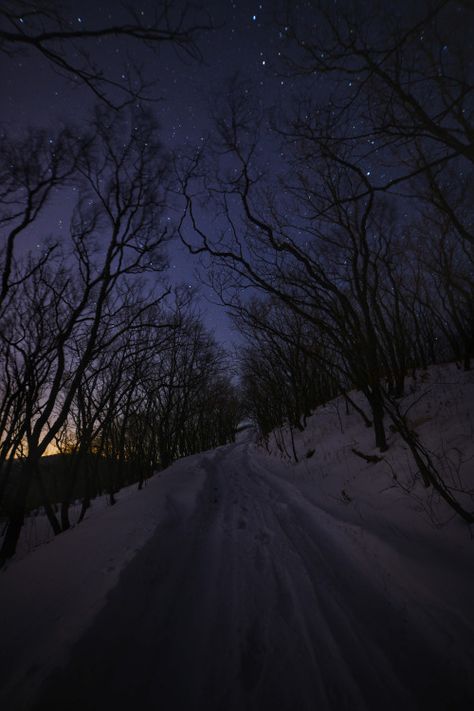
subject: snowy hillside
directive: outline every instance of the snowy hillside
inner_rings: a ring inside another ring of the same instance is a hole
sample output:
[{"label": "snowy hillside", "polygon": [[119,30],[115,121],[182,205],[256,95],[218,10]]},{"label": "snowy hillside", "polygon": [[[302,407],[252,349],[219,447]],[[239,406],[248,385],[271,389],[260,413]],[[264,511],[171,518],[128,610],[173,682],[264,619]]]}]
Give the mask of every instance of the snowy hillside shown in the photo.
[{"label": "snowy hillside", "polygon": [[[84,523],[15,561],[0,575],[0,704],[2,709],[136,709],[256,711],[330,710],[473,709],[474,687],[470,674],[474,666],[474,548],[469,528],[424,490],[396,432],[382,462],[368,463],[351,450],[374,456],[370,434],[357,414],[346,415],[344,402],[333,401],[312,416],[305,431],[294,437],[300,463],[287,462],[272,439],[269,454],[252,440],[252,433],[244,430],[235,444],[182,460],[153,478],[144,491],[124,491],[116,507],[94,511]],[[418,390],[405,400],[414,426],[450,475],[473,487],[474,378],[451,367],[432,369]]]},{"label": "snowy hillside", "polygon": [[[292,467],[292,479],[300,484],[310,483],[325,506],[332,506],[331,501],[348,506],[360,515],[367,505],[372,511],[379,510],[400,521],[406,517],[423,520],[442,526],[456,516],[431,489],[425,490],[407,445],[393,427],[387,426],[389,449],[382,454],[375,448],[373,430],[365,427],[359,414],[340,397],[320,408],[309,418],[304,432],[293,431],[293,438],[298,464]],[[400,401],[400,409],[407,414],[409,425],[418,435],[445,482],[454,490],[468,510],[474,510],[474,372],[462,372],[455,364],[432,366],[428,371],[418,372],[416,380],[407,379],[407,395]],[[293,460],[293,444],[288,428],[271,434],[267,444],[267,452],[288,462]],[[369,415],[366,401],[360,393],[350,392],[352,400]],[[457,520],[453,529],[464,526]],[[362,456],[379,461],[367,462]],[[418,511],[423,512],[420,517],[412,515]]]}]

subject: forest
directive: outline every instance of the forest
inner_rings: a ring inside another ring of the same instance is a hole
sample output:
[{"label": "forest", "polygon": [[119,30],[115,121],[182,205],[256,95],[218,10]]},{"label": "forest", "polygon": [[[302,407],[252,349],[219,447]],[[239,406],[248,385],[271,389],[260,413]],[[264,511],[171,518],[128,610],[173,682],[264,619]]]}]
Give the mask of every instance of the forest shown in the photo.
[{"label": "forest", "polygon": [[[111,506],[121,486],[146,479],[176,459],[232,441],[239,422],[250,417],[263,441],[279,426],[301,431],[314,409],[341,393],[373,432],[374,451],[385,452],[390,430],[402,437],[425,486],[431,487],[463,521],[474,523],[473,490],[446,482],[400,404],[408,377],[415,379],[431,364],[454,361],[468,371],[474,356],[474,234],[473,9],[470,3],[445,0],[403,6],[389,17],[378,2],[335,4],[312,0],[302,17],[290,3],[275,4],[286,29],[274,74],[295,88],[285,105],[274,105],[242,71],[220,87],[209,116],[207,137],[198,148],[172,149],[164,143],[138,67],[134,82],[119,85],[98,67],[93,54],[67,52],[87,38],[87,31],[71,31],[58,9],[37,3],[8,2],[0,17],[0,47],[5,63],[26,47],[76,80],[79,90],[95,94],[95,107],[83,123],[48,131],[32,126],[23,136],[3,130],[0,163],[0,485],[1,565],[13,556],[27,514],[42,506],[55,535],[71,527],[70,505],[80,499],[80,521],[97,494],[107,493]],[[201,37],[221,31],[208,16],[193,18],[194,7],[173,17],[166,3],[152,26],[132,15],[129,24],[90,31],[150,45],[174,44],[194,62],[199,61]],[[204,322],[193,289],[170,282],[166,250],[179,238],[240,334],[237,354],[228,353]],[[45,229],[51,204],[67,194],[75,197],[65,237]],[[39,232],[51,234],[38,249],[24,250],[22,238]],[[361,391],[368,406],[363,411],[350,397],[353,390]]]}]

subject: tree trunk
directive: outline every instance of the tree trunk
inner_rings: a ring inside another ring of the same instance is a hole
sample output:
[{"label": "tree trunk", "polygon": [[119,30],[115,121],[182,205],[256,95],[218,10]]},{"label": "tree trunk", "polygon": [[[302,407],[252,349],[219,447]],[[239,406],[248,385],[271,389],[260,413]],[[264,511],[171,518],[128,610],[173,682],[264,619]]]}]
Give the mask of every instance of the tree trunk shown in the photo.
[{"label": "tree trunk", "polygon": [[30,468],[27,459],[20,468],[18,487],[11,508],[5,535],[2,546],[0,550],[0,568],[15,554],[17,545],[22,527],[23,527],[25,515],[27,498],[31,482]]},{"label": "tree trunk", "polygon": [[74,457],[73,465],[66,484],[64,498],[61,504],[61,513],[60,511],[61,527],[62,531],[66,531],[70,528],[69,511],[80,465],[83,458],[79,452],[74,455],[70,455]]},{"label": "tree trunk", "polygon": [[48,499],[47,492],[40,473],[37,459],[33,464],[35,480],[36,479],[41,496],[44,510],[55,535],[61,534],[61,527],[53,509],[51,502]]},{"label": "tree trunk", "polygon": [[375,443],[381,452],[386,451],[388,448],[383,419],[384,421],[384,413],[383,396],[379,384],[371,386],[367,396],[371,409],[373,418],[373,423],[375,435]]},{"label": "tree trunk", "polygon": [[360,415],[363,420],[366,427],[368,428],[372,427],[372,422],[367,416],[361,408],[351,399],[347,393],[343,393],[345,399],[346,405],[346,415],[349,415],[349,403],[356,412]]}]

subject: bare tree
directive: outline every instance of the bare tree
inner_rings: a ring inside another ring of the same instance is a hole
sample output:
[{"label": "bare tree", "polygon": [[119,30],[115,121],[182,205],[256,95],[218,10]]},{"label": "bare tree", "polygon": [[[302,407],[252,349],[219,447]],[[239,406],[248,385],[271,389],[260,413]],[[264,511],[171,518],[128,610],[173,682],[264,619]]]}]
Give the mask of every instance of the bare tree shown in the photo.
[{"label": "bare tree", "polygon": [[91,91],[94,96],[114,108],[121,108],[140,99],[149,99],[150,84],[146,81],[139,66],[129,66],[124,80],[116,80],[98,61],[90,47],[94,41],[110,38],[128,40],[156,51],[165,46],[169,45],[184,56],[198,61],[202,56],[197,41],[200,34],[213,28],[209,16],[202,9],[188,3],[176,4],[163,0],[155,4],[153,11],[128,9],[128,17],[121,8],[122,19],[113,24],[92,26],[79,16],[72,23],[56,0],[7,0],[0,9],[0,52],[9,58],[30,50],[63,76],[81,84]]},{"label": "bare tree", "polygon": [[77,156],[87,147],[82,141],[74,140],[68,129],[55,134],[30,130],[25,137],[9,140],[7,136],[3,136],[0,164],[0,228],[2,235],[0,250],[0,315],[11,289],[30,276],[35,269],[46,263],[50,255],[57,247],[57,242],[46,245],[37,259],[31,259],[19,269],[16,263],[16,245],[28,229],[42,216],[49,205],[54,189],[60,186],[64,187],[72,178],[76,165]]},{"label": "bare tree", "polygon": [[[310,132],[314,131],[329,145],[343,141],[359,159],[361,165],[382,164],[386,168],[374,172],[374,189],[386,190],[426,172],[428,167],[434,170],[460,160],[470,166],[474,161],[472,112],[472,66],[469,55],[469,39],[474,25],[474,13],[470,4],[451,0],[424,1],[414,4],[409,10],[390,13],[379,3],[352,3],[342,8],[324,0],[312,0],[313,24],[303,26],[289,4],[286,23],[289,42],[286,69],[290,74],[308,78],[308,97],[300,108],[301,127]],[[325,98],[319,101],[314,91],[314,76],[321,80],[326,90],[321,93]]]},{"label": "bare tree", "polygon": [[213,337],[204,327],[201,320],[191,313],[185,316],[177,329],[172,333],[169,345],[158,362],[151,394],[154,400],[153,412],[156,418],[156,429],[160,462],[161,466],[167,466],[178,457],[187,455],[222,444],[233,439],[240,414],[237,397],[227,372],[228,364],[222,349],[218,347]]},{"label": "bare tree", "polygon": [[26,351],[24,346],[32,341],[25,323],[18,323],[8,312],[3,319],[3,338],[16,352],[28,374],[24,432],[26,451],[23,464],[16,480],[16,491],[2,548],[2,561],[13,554],[23,522],[28,491],[33,477],[38,477],[38,462],[67,420],[71,406],[90,365],[98,354],[109,348],[167,293],[163,290],[154,296],[136,282],[136,276],[148,272],[161,272],[165,266],[162,249],[169,237],[168,227],[160,225],[166,197],[166,159],[157,139],[157,130],[151,118],[144,113],[131,117],[128,127],[124,118],[99,109],[95,121],[95,136],[81,156],[76,169],[82,182],[81,196],[71,222],[72,253],[63,259],[59,255],[34,274],[34,285],[31,279],[22,283],[18,297],[24,308],[36,312],[37,334]]},{"label": "bare tree", "polygon": [[[376,187],[345,139],[334,140],[318,128],[319,120],[309,114],[302,118],[297,107],[297,116],[277,131],[283,142],[281,152],[288,157],[284,169],[277,178],[269,177],[258,159],[259,145],[256,116],[248,99],[250,91],[232,94],[217,122],[213,150],[205,157],[216,165],[211,179],[201,156],[194,157],[183,177],[182,188],[186,203],[180,234],[192,253],[211,256],[215,271],[213,282],[217,292],[230,307],[236,304],[235,296],[227,296],[242,287],[257,289],[279,301],[313,327],[330,351],[332,368],[340,370],[342,381],[362,390],[370,407],[376,444],[383,452],[388,444],[384,421],[387,413],[397,427],[398,417],[393,398],[402,395],[405,374],[417,364],[411,334],[419,330],[419,315],[413,307],[408,281],[402,277],[403,231],[397,218],[398,202],[385,195]],[[434,485],[448,503],[468,522],[472,517],[441,484],[437,470],[425,461],[422,475],[426,485]],[[200,217],[201,204],[211,201],[215,204],[220,234],[211,234],[202,228]],[[399,432],[408,437],[408,429],[398,426]]]},{"label": "bare tree", "polygon": [[336,374],[336,368],[330,369],[331,358],[325,351],[323,341],[319,338],[314,326],[288,308],[273,300],[264,302],[253,299],[246,305],[241,303],[239,309],[235,306],[234,320],[246,343],[240,354],[240,361],[245,401],[250,414],[265,438],[274,428],[288,425],[291,433],[295,428],[301,431],[306,425],[307,418],[317,407],[338,394],[343,384]]}]

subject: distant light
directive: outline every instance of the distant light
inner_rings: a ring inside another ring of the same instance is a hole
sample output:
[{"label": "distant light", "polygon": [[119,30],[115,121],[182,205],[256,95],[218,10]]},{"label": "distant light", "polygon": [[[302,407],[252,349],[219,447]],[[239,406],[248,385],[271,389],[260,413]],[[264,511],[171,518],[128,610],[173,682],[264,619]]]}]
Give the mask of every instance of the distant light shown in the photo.
[{"label": "distant light", "polygon": [[256,21],[257,17],[256,19],[256,15],[253,15],[252,17],[252,21]]}]

